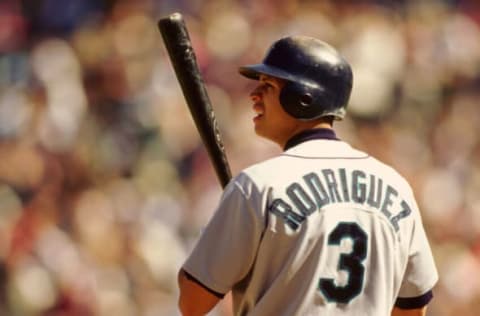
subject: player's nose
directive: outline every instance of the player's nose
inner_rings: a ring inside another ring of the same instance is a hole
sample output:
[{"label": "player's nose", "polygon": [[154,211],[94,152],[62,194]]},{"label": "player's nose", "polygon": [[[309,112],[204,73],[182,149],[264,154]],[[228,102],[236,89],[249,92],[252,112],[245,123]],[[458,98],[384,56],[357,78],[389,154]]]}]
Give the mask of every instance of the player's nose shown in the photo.
[{"label": "player's nose", "polygon": [[254,103],[261,101],[261,88],[262,87],[258,86],[250,93],[250,98]]}]

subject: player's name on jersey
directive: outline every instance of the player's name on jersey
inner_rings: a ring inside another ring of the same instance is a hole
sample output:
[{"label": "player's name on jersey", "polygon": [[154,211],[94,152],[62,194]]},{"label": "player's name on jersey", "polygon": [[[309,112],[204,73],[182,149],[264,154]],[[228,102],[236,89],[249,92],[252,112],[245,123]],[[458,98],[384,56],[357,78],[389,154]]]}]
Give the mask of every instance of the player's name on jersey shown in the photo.
[{"label": "player's name on jersey", "polygon": [[285,190],[287,198],[275,198],[267,208],[270,212],[282,218],[291,229],[296,230],[308,216],[320,210],[327,205],[335,203],[352,203],[374,209],[382,213],[388,220],[397,232],[399,228],[398,222],[411,214],[411,208],[408,204],[399,194],[398,190],[378,176],[359,170],[348,171],[343,169],[323,169],[318,172],[312,172],[304,175],[300,182],[294,182],[287,186]]}]

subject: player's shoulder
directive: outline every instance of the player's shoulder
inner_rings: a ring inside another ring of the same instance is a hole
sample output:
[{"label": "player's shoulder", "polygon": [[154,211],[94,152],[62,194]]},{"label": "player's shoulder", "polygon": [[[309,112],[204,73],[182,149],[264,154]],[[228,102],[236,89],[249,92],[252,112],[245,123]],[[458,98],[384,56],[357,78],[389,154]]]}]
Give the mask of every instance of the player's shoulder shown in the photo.
[{"label": "player's shoulder", "polygon": [[272,184],[276,182],[276,177],[280,175],[282,169],[285,170],[285,166],[282,167],[281,156],[276,156],[251,165],[245,168],[232,178],[229,184],[230,190],[240,190],[246,197],[256,193],[260,194],[272,186]]},{"label": "player's shoulder", "polygon": [[288,169],[287,161],[285,161],[285,157],[282,155],[278,155],[256,163],[249,166],[242,170],[239,176],[242,178],[247,178],[254,182],[259,183],[275,181],[275,177],[279,176],[282,172],[286,172]]},{"label": "player's shoulder", "polygon": [[322,147],[312,142],[307,142],[298,146],[292,150],[282,153],[270,158],[251,165],[242,170],[236,178],[239,183],[253,184],[260,188],[274,186],[279,183],[287,181],[296,175],[301,175],[311,169],[332,168],[345,168],[349,169],[362,170],[379,178],[397,188],[399,191],[411,194],[411,188],[409,183],[403,175],[398,172],[395,168],[364,151],[358,149],[343,141],[332,141],[322,143]]},{"label": "player's shoulder", "polygon": [[412,189],[408,180],[395,168],[391,165],[375,157],[371,156],[369,158],[369,162],[371,165],[372,170],[374,170],[376,174],[380,176],[389,183],[395,186],[396,188],[409,195],[413,195]]}]

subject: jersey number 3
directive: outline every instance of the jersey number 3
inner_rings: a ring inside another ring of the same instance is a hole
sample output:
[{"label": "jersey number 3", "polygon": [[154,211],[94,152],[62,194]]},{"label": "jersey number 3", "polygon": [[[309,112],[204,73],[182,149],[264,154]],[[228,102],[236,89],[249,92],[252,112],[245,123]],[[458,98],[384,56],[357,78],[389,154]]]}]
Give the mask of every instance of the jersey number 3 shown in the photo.
[{"label": "jersey number 3", "polygon": [[362,262],[367,257],[367,241],[368,237],[364,230],[354,222],[343,222],[338,224],[328,237],[328,242],[329,246],[339,246],[343,239],[348,238],[352,240],[352,251],[348,253],[342,253],[339,258],[338,267],[339,270],[344,270],[348,272],[348,280],[346,285],[342,286],[337,286],[334,279],[330,278],[321,278],[319,282],[319,288],[328,301],[346,304],[348,303],[361,292],[364,280],[365,268]]}]

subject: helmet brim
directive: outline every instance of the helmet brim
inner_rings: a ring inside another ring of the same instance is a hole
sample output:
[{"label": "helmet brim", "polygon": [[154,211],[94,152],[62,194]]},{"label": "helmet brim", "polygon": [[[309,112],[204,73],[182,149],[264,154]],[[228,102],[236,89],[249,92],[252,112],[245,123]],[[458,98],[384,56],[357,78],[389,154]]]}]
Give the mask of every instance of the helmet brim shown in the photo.
[{"label": "helmet brim", "polygon": [[250,65],[239,67],[239,73],[247,78],[255,80],[259,80],[261,74],[267,75],[278,78],[293,81],[295,80],[295,77],[283,70],[279,68],[272,66],[268,65],[261,63],[263,64],[258,64]]}]

